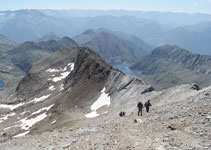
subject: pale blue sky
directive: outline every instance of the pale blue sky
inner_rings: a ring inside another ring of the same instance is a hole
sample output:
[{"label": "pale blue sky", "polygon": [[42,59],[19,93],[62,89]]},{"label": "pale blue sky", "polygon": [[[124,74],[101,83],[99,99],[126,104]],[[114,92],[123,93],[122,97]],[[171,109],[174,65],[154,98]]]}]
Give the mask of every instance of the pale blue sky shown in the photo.
[{"label": "pale blue sky", "polygon": [[193,12],[210,13],[211,15],[211,0],[0,0],[0,10],[7,10],[28,9],[124,9],[129,10],[158,11],[163,11],[184,12],[195,13]]}]

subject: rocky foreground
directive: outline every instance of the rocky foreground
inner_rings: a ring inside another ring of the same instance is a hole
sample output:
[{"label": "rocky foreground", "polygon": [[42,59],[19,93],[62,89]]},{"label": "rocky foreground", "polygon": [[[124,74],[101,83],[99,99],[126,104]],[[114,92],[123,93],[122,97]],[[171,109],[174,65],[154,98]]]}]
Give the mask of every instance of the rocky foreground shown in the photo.
[{"label": "rocky foreground", "polygon": [[[125,104],[122,108],[125,107],[130,108],[131,112],[126,111],[126,117],[121,117],[116,113],[109,112],[96,118],[88,119],[84,117],[84,113],[80,109],[75,108],[71,115],[75,116],[76,120],[67,122],[59,126],[53,130],[51,130],[44,132],[39,132],[20,137],[2,140],[0,144],[1,149],[7,150],[37,149],[35,150],[44,149],[48,150],[67,149],[85,149],[90,150],[99,149],[112,150],[110,149],[123,150],[137,150],[141,149],[146,150],[152,150],[150,149],[161,150],[186,149],[207,150],[211,149],[211,91],[211,87],[198,91],[194,89],[192,85],[183,85],[159,92],[152,92],[144,94],[140,98],[144,102],[150,98],[153,106],[148,114],[144,111],[142,116],[137,117],[137,112],[136,103]],[[121,111],[117,107],[116,112]]]}]

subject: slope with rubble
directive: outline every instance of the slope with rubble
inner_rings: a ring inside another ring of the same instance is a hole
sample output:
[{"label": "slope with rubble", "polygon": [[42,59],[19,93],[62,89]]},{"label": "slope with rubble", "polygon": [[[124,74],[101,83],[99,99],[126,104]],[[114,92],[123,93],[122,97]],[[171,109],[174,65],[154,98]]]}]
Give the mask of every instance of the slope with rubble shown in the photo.
[{"label": "slope with rubble", "polygon": [[[44,59],[34,64],[26,76],[21,80],[16,91],[16,94],[12,97],[13,103],[0,105],[1,109],[0,125],[1,139],[0,147],[4,149],[107,149],[155,149],[159,150],[168,149],[207,149],[211,148],[210,142],[211,138],[210,130],[211,116],[210,110],[211,106],[211,87],[201,90],[195,85],[182,85],[158,92],[153,87],[144,84],[142,80],[124,74],[118,70],[111,67],[98,55],[92,49],[85,47],[80,47],[69,49],[63,49]],[[137,102],[140,101],[144,102],[151,98],[152,107],[149,113],[144,112],[142,116],[137,117]],[[126,117],[120,117],[119,115],[120,110],[126,112]]]}]

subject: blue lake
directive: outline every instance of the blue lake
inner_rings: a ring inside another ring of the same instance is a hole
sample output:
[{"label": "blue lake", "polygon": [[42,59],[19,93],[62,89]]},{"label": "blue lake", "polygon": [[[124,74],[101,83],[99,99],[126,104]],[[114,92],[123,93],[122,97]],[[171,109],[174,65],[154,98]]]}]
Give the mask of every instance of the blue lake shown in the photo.
[{"label": "blue lake", "polygon": [[1,79],[0,82],[0,89],[4,88],[4,83]]},{"label": "blue lake", "polygon": [[134,71],[130,69],[129,68],[130,64],[124,63],[116,63],[111,65],[116,68],[117,68],[121,71],[126,74],[135,76],[139,78],[141,78],[141,75]]}]

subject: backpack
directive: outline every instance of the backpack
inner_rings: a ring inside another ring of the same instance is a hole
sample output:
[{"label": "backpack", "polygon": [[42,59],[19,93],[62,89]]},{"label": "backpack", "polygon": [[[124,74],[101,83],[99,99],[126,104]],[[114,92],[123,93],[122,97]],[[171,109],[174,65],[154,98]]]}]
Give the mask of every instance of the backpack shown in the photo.
[{"label": "backpack", "polygon": [[137,106],[138,108],[142,108],[143,106],[142,102],[139,102]]}]

